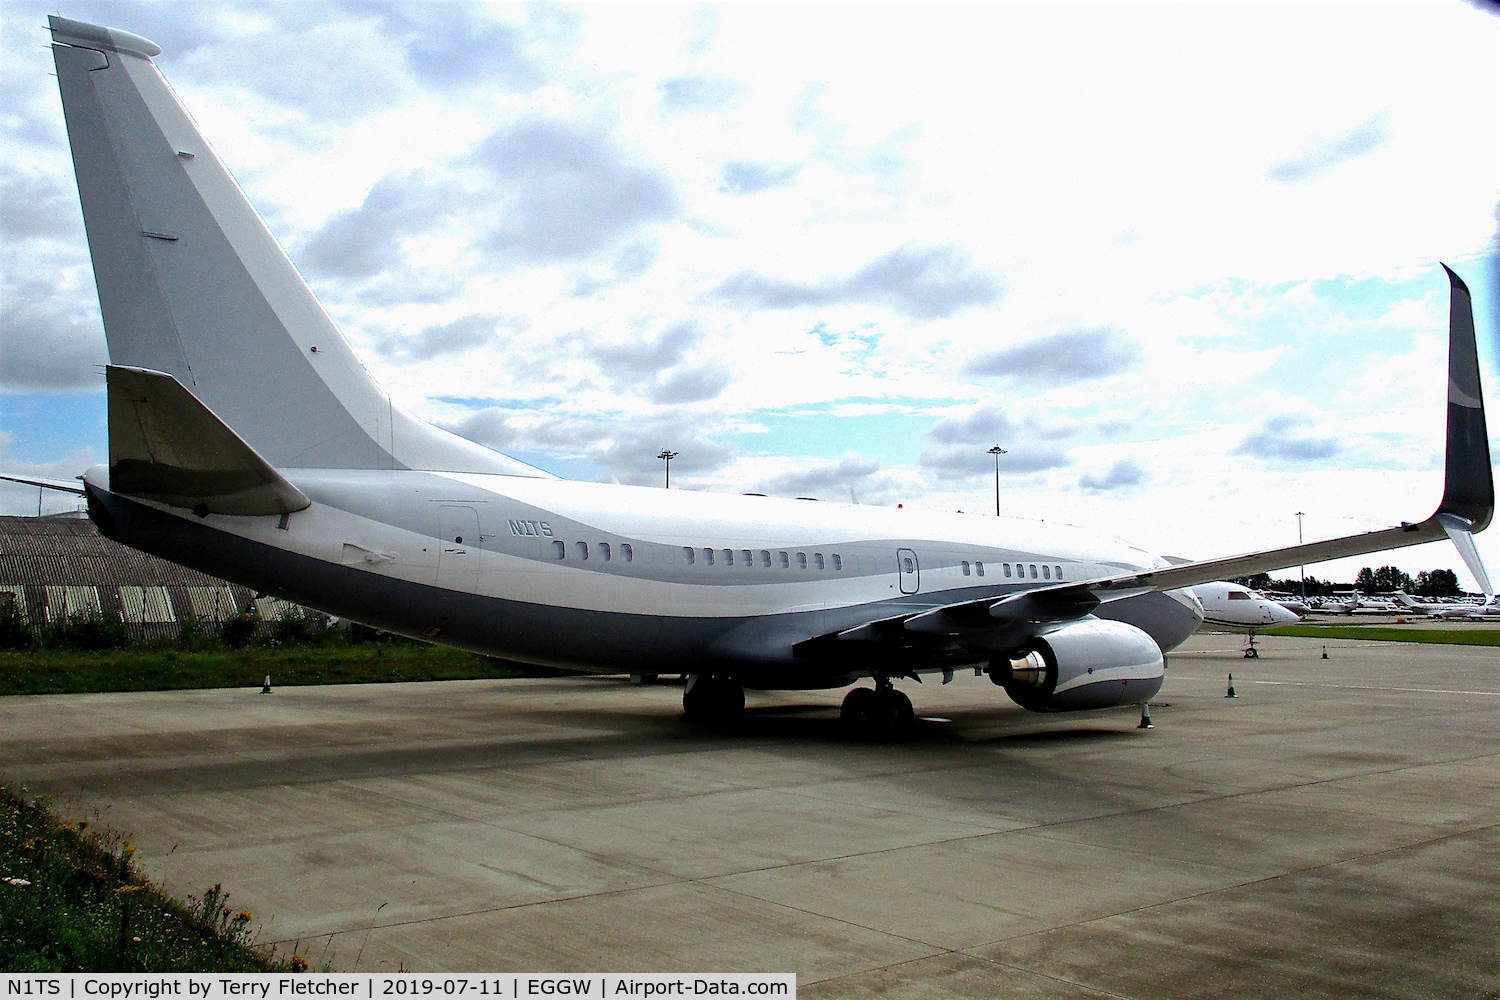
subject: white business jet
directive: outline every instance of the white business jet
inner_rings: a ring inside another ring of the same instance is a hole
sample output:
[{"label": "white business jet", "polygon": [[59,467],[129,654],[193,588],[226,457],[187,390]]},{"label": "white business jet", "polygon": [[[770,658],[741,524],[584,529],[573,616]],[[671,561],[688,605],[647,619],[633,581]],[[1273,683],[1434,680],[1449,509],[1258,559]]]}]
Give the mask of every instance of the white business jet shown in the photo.
[{"label": "white business jet", "polygon": [[1440,619],[1467,617],[1482,609],[1482,605],[1467,601],[1454,602],[1429,600],[1421,602],[1403,591],[1395,595],[1396,602],[1407,612]]},{"label": "white business jet", "polygon": [[1148,702],[1163,683],[1164,655],[1198,629],[1204,611],[1190,588],[1219,579],[1451,538],[1478,577],[1485,579],[1470,535],[1491,523],[1493,489],[1468,289],[1452,271],[1446,484],[1439,510],[1426,519],[1350,537],[1180,565],[1093,532],[1058,524],[567,481],[443,431],[407,413],[375,384],[152,62],[161,49],[137,34],[50,17],[55,63],[110,356],[107,377],[109,464],[88,469],[82,489],[92,518],[107,537],[261,591],[389,631],[513,659],[607,673],[688,673],[683,707],[691,719],[727,719],[743,710],[744,689],[836,688],[872,678],[845,697],[844,716],[866,734],[897,735],[913,727],[912,703],[893,682],[974,665],[1028,710],[1074,711]]},{"label": "white business jet", "polygon": [[1244,630],[1248,638],[1248,644],[1244,651],[1244,658],[1259,658],[1259,652],[1255,644],[1255,633],[1264,629],[1301,620],[1300,616],[1280,604],[1262,596],[1241,585],[1223,581],[1216,581],[1196,586],[1192,589],[1204,608],[1204,623],[1236,631]]}]

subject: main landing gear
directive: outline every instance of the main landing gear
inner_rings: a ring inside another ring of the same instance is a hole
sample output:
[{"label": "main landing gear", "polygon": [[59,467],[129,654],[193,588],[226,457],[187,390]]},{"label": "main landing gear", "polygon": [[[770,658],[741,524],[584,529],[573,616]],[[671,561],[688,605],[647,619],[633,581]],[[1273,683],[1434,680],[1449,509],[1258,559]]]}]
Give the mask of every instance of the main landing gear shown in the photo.
[{"label": "main landing gear", "polygon": [[911,701],[905,694],[895,689],[888,678],[877,676],[875,689],[859,687],[850,691],[842,704],[841,717],[844,724],[862,738],[878,740],[902,739],[910,735],[914,728],[915,716]]},{"label": "main landing gear", "polygon": [[730,677],[710,674],[688,675],[683,697],[684,712],[689,721],[709,723],[723,723],[735,720],[742,714],[745,704],[744,688]]}]

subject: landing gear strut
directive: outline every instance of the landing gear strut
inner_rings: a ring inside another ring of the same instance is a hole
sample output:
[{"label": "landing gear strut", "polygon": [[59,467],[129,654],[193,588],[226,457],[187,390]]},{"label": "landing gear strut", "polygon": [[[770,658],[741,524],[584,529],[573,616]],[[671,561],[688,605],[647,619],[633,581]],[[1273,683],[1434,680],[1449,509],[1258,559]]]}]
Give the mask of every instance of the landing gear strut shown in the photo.
[{"label": "landing gear strut", "polygon": [[1248,640],[1248,644],[1243,654],[1245,659],[1259,659],[1259,653],[1255,643],[1255,633],[1253,631],[1247,632]]},{"label": "landing gear strut", "polygon": [[895,689],[888,678],[877,676],[875,688],[856,687],[847,694],[841,709],[841,718],[845,725],[862,738],[877,740],[901,739],[909,736],[914,728],[915,718],[913,706],[909,698],[901,692]]},{"label": "landing gear strut", "polygon": [[742,714],[745,703],[744,691],[742,686],[729,677],[709,674],[696,674],[688,676],[683,697],[684,714],[692,722],[721,723],[733,721]]}]

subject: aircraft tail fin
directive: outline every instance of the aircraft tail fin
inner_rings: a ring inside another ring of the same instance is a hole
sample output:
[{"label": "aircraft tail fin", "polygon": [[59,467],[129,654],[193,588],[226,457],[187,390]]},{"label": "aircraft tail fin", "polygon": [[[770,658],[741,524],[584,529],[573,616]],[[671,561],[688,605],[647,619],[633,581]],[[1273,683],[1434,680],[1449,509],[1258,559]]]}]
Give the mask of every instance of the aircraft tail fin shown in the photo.
[{"label": "aircraft tail fin", "polygon": [[289,467],[418,469],[546,476],[537,470],[421,421],[398,408],[376,385],[152,62],[160,47],[134,34],[52,16],[53,51],[111,363],[171,374],[273,466]]}]

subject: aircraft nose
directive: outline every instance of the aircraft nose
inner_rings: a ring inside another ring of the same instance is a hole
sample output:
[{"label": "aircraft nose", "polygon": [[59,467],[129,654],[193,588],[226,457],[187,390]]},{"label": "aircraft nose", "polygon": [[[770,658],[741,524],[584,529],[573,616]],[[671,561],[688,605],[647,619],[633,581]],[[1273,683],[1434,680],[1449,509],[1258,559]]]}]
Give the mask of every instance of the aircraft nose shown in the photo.
[{"label": "aircraft nose", "polygon": [[1277,622],[1282,623],[1288,623],[1295,622],[1300,620],[1300,616],[1291,610],[1277,604],[1272,611]]}]

